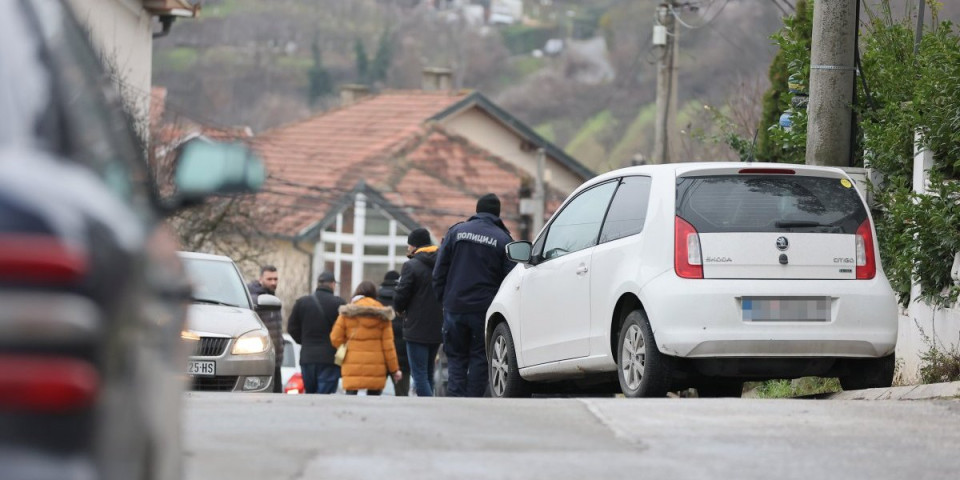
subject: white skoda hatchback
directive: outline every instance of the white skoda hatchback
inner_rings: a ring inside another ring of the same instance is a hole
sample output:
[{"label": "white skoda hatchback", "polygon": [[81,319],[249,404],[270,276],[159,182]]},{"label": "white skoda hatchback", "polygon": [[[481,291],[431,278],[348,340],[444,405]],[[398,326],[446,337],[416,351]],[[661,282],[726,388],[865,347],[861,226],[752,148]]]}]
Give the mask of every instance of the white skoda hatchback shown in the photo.
[{"label": "white skoda hatchback", "polygon": [[892,380],[898,317],[895,296],[881,268],[872,218],[852,180],[840,169],[793,165],[746,163],[693,163],[634,167],[606,173],[583,184],[564,203],[533,243],[517,241],[507,246],[509,256],[520,264],[507,276],[487,314],[486,330],[491,392],[498,397],[521,396],[566,379],[583,388],[617,384],[625,396],[663,396],[668,390],[695,387],[701,396],[740,396],[743,381],[808,376],[838,376],[844,389],[889,386]]}]

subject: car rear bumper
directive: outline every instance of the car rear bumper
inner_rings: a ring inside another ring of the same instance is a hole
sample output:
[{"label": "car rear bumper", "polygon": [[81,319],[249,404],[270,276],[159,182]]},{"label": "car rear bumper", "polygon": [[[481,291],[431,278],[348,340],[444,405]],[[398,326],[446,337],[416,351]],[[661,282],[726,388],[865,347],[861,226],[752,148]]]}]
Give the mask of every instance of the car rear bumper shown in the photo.
[{"label": "car rear bumper", "polygon": [[[641,294],[659,350],[668,355],[691,358],[742,357],[841,357],[872,358],[884,356],[894,351],[898,326],[896,298],[886,279],[881,274],[872,280],[745,280],[681,279],[669,272],[646,285]],[[830,312],[828,321],[762,321],[744,321],[741,308],[742,297],[830,297]]]}]

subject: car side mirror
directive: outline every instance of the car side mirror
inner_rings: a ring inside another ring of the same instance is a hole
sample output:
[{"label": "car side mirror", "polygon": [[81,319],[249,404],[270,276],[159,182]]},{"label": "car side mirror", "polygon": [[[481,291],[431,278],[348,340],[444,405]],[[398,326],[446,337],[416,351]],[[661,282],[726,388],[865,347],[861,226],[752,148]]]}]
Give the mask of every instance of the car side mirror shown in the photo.
[{"label": "car side mirror", "polygon": [[257,297],[256,302],[257,303],[256,308],[257,311],[280,311],[282,304],[281,300],[277,297],[273,295],[267,294],[262,294]]},{"label": "car side mirror", "polygon": [[238,143],[219,143],[202,140],[194,140],[184,145],[179,155],[173,180],[176,192],[170,206],[172,210],[197,204],[207,197],[212,195],[253,193],[259,190],[266,178],[266,170],[261,160],[245,145]]},{"label": "car side mirror", "polygon": [[506,245],[506,253],[508,258],[514,262],[523,263],[527,263],[531,260],[532,244],[528,241],[515,241],[517,242],[512,242]]}]

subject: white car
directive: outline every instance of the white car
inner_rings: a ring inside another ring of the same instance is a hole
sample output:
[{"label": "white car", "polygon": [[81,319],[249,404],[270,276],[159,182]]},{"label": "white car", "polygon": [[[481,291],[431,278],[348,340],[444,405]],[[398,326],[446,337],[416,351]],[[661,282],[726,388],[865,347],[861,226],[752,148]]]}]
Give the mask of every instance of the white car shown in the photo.
[{"label": "white car", "polygon": [[889,386],[892,381],[898,318],[895,296],[881,267],[872,218],[852,180],[841,169],[793,165],[746,163],[690,163],[625,168],[598,176],[574,191],[533,242],[514,242],[507,246],[507,255],[520,264],[507,276],[487,313],[486,335],[492,396],[500,397],[523,396],[542,385],[573,379],[580,385],[608,382],[630,397],[663,395],[671,389],[696,387],[701,396],[739,396],[745,380],[815,376],[838,376],[844,389]]},{"label": "white car", "polygon": [[284,347],[281,368],[281,383],[284,393],[291,394],[302,394],[304,393],[301,369],[299,362],[301,346],[287,333],[283,333],[283,337]]}]

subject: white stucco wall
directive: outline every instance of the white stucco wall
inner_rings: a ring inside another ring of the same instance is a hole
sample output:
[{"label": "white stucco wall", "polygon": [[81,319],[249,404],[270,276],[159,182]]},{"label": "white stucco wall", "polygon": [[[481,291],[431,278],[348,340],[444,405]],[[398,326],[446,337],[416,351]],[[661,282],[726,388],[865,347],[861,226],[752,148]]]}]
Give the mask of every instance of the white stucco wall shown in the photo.
[{"label": "white stucco wall", "polygon": [[[450,132],[463,137],[522,169],[532,178],[536,176],[537,156],[537,151],[524,151],[520,149],[521,141],[520,136],[493,120],[486,114],[476,108],[472,108],[445,120],[442,125]],[[546,178],[551,186],[566,193],[571,192],[584,181],[553,158],[548,157]]]},{"label": "white stucco wall", "polygon": [[130,107],[137,116],[147,123],[149,116],[149,94],[151,85],[152,65],[152,38],[151,15],[143,9],[142,4],[139,0],[69,0],[78,20],[88,29],[95,47],[119,78],[121,91]]},{"label": "white stucco wall", "polygon": [[[960,341],[960,306],[956,305],[951,308],[934,308],[925,303],[915,300],[910,303],[908,308],[901,312],[899,326],[897,349],[897,358],[899,363],[901,382],[907,384],[920,384],[919,368],[924,365],[919,356],[931,348],[930,343],[934,343],[937,349],[946,352],[952,351]],[[910,297],[914,299],[919,292],[915,285]]]}]

